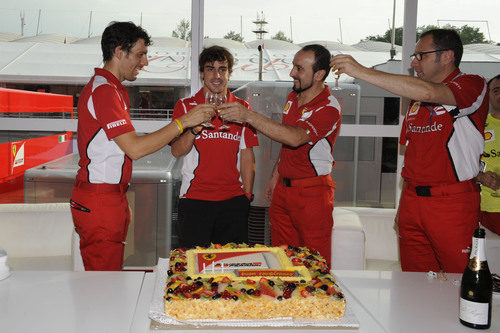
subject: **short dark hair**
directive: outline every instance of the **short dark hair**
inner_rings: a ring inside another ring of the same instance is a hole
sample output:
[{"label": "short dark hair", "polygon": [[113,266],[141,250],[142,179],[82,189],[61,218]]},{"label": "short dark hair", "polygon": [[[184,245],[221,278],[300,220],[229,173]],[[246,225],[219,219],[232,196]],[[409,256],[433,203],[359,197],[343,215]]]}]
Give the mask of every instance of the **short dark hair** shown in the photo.
[{"label": "short dark hair", "polygon": [[129,54],[130,50],[139,39],[143,39],[146,46],[151,45],[151,38],[143,28],[131,22],[118,22],[114,21],[109,24],[104,31],[101,38],[101,46],[104,63],[112,59],[115,48],[119,46]]},{"label": "short dark hair", "polygon": [[325,70],[325,74],[322,79],[323,82],[326,79],[330,72],[330,66],[331,54],[328,49],[321,45],[317,44],[311,44],[303,47],[300,51],[313,51],[315,58],[315,62],[313,68],[314,73],[320,70]]},{"label": "short dark hair", "polygon": [[208,48],[204,48],[199,57],[199,69],[200,73],[203,72],[204,68],[207,63],[212,63],[216,61],[221,61],[219,62],[227,61],[228,65],[228,70],[231,74],[234,63],[234,59],[233,55],[228,51],[230,50],[220,46],[214,45]]},{"label": "short dark hair", "polygon": [[454,52],[454,65],[458,68],[460,64],[463,53],[463,45],[459,35],[455,30],[449,29],[433,29],[425,32],[420,35],[419,40],[429,35],[432,35],[433,45],[436,49],[440,49],[451,50]]},{"label": "short dark hair", "polygon": [[488,86],[489,88],[491,84],[494,80],[499,79],[500,79],[500,74],[497,75],[489,80],[487,84]]}]

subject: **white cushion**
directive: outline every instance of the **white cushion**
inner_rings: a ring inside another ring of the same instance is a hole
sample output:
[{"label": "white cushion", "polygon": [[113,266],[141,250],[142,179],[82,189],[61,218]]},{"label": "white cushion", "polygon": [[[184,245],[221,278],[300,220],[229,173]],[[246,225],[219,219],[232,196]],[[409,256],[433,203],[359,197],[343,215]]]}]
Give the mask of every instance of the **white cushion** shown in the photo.
[{"label": "white cushion", "polygon": [[398,238],[394,228],[394,220],[396,213],[396,209],[359,207],[345,207],[345,209],[357,214],[362,225],[366,236],[366,260],[374,260],[399,261],[399,251]]},{"label": "white cushion", "polygon": [[72,234],[74,230],[69,203],[38,203],[36,204],[0,204],[0,246],[8,252],[8,264],[14,270],[70,270],[74,267],[79,267],[78,258],[74,259],[72,249]]},{"label": "white cushion", "polygon": [[334,226],[332,233],[332,244],[331,267],[332,269],[343,270],[363,270],[365,267],[365,236],[362,225],[356,213],[354,213],[341,207],[335,207],[333,211]]}]

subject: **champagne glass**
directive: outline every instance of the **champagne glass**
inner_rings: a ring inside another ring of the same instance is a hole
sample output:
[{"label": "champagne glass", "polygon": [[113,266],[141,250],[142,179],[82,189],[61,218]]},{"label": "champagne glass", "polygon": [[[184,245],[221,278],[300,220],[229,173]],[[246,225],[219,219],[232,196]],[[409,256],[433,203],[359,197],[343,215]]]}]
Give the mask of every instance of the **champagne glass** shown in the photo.
[{"label": "champagne glass", "polygon": [[[215,106],[217,107],[225,103],[227,99],[226,96],[227,95],[217,96],[216,94],[216,102]],[[229,126],[223,118],[219,116],[219,120],[220,119],[222,124],[218,129],[222,131],[227,131],[231,128]],[[220,110],[217,110],[217,114],[219,111]]]},{"label": "champagne glass", "polygon": [[[335,76],[335,86],[331,89],[334,90],[341,90],[343,89],[339,87],[339,79],[341,74],[339,74],[337,69],[334,70],[332,67],[332,72]],[[341,54],[341,52],[339,52],[336,54]]]},{"label": "champagne glass", "polygon": [[[210,93],[206,93],[205,98],[205,103],[214,105],[213,101],[214,97],[213,97],[214,95]],[[208,128],[215,128],[215,126],[210,122],[212,121],[208,121],[200,124],[203,125],[201,126]]]},{"label": "champagne glass", "polygon": [[335,86],[331,89],[334,90],[341,90],[343,89],[339,87],[339,82],[340,74],[333,73],[336,75],[335,78]]}]

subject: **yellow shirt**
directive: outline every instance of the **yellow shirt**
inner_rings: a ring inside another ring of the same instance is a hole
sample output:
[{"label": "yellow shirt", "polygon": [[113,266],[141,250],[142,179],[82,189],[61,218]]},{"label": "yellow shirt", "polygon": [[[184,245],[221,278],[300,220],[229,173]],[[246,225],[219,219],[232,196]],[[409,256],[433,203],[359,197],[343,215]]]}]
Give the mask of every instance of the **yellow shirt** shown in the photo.
[{"label": "yellow shirt", "polygon": [[[500,119],[497,119],[488,114],[486,122],[485,133],[485,149],[481,160],[486,163],[486,167],[485,171],[492,171],[500,175]],[[494,192],[492,189],[485,186],[481,186],[481,210],[489,212],[500,212],[500,197],[490,195]],[[500,189],[496,191],[500,196]]]}]

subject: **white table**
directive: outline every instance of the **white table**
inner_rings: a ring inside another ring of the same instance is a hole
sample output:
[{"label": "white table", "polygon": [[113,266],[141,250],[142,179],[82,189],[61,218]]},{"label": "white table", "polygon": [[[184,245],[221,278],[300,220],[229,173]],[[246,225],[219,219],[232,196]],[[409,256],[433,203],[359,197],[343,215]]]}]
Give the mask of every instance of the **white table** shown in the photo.
[{"label": "white table", "polygon": [[[156,276],[155,273],[146,273],[140,295],[130,332],[134,333],[159,332],[165,332],[167,331],[150,330],[151,321],[148,317],[148,313],[153,293]],[[365,324],[359,330],[353,329],[336,329],[333,331],[340,333],[348,332],[373,333],[385,332],[382,326],[376,322],[370,314],[358,302],[354,301],[349,303],[359,321]],[[255,332],[290,333],[290,331],[296,331],[296,329],[286,328],[280,329],[274,328],[264,329],[220,328],[216,330],[212,329],[200,329],[204,332],[233,332],[244,333]],[[201,330],[181,328],[177,329],[169,327],[168,332],[198,332]],[[316,329],[315,327],[314,332],[332,332],[332,329]],[[353,298],[348,291],[345,294],[348,301]],[[307,332],[312,331],[310,327],[301,331]]]},{"label": "white table", "polygon": [[[14,271],[10,277],[0,282],[0,332],[16,333],[21,332],[68,332],[111,332],[151,333],[148,313],[155,283],[155,274],[139,272],[83,272],[61,271]],[[345,329],[333,330],[335,332],[358,332],[362,333],[397,332],[437,332],[441,333],[456,332],[476,332],[459,324],[457,316],[458,310],[458,286],[452,282],[461,278],[459,274],[449,274],[446,281],[438,280],[428,280],[425,273],[384,272],[368,271],[335,271],[351,308],[360,322],[359,330]],[[493,321],[489,332],[500,332],[500,296],[494,296]],[[282,332],[299,331],[295,329],[241,329],[228,328],[215,330],[229,332]],[[169,332],[194,332],[195,329],[169,329]],[[314,332],[332,332],[333,329],[314,329]],[[205,333],[214,329],[203,329]],[[304,333],[312,329],[303,329]]]},{"label": "white table", "polygon": [[[408,333],[437,332],[441,333],[472,332],[478,331],[463,326],[458,319],[458,308],[461,274],[446,274],[446,280],[438,279],[428,279],[426,273],[361,271],[336,271],[335,275],[343,282],[344,288],[354,296],[356,302],[360,303],[387,332],[401,332]],[[491,332],[500,332],[500,296],[494,294],[493,305]]]},{"label": "white table", "polygon": [[62,271],[13,271],[11,276],[4,280],[0,281],[0,332],[10,333],[25,332],[47,332],[54,333],[83,332],[87,333],[108,332],[129,332],[145,272],[84,272]]},{"label": "white table", "polygon": [[[428,280],[425,273],[358,271],[334,271],[340,282],[350,306],[361,324],[359,330],[333,330],[335,332],[392,332],[396,333],[429,332],[449,333],[462,332],[473,332],[477,331],[461,325],[458,320],[458,301],[459,285],[454,285],[454,280],[460,280],[461,274],[448,274],[446,281],[434,279]],[[153,292],[155,280],[155,273],[146,273],[130,332],[136,333],[158,332],[150,329],[150,321],[147,315]],[[492,319],[492,326],[489,332],[500,332],[500,297],[495,295]],[[258,330],[246,329],[223,328],[216,331],[254,332],[267,332],[271,333],[297,331],[294,329],[262,329]],[[195,332],[195,330],[170,328],[167,332]],[[314,329],[314,332],[332,332],[333,329]],[[215,331],[211,329],[201,329],[205,332]],[[312,331],[310,328],[302,331]]]}]

